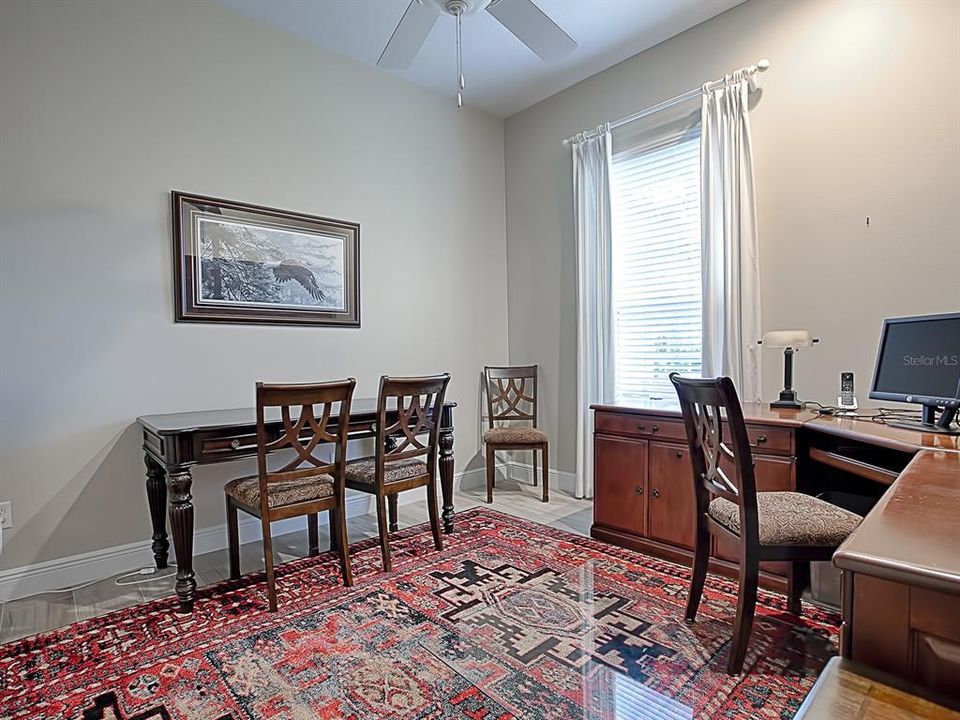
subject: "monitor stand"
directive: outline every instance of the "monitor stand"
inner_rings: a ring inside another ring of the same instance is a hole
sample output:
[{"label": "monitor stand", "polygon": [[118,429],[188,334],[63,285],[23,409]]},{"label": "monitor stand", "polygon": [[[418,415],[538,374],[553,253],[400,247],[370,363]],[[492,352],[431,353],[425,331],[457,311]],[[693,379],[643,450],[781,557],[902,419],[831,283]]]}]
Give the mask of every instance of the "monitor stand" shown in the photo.
[{"label": "monitor stand", "polygon": [[901,421],[886,422],[888,426],[931,433],[955,436],[960,434],[960,429],[952,428],[951,424],[957,414],[957,408],[944,408],[938,420],[936,416],[937,406],[923,405],[921,422]]}]

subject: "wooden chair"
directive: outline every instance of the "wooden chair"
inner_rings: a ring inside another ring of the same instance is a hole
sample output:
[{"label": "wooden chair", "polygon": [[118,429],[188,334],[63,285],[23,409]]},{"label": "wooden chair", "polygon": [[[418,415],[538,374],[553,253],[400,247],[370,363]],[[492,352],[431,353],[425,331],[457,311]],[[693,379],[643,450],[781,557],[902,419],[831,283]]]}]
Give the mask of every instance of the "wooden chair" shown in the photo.
[{"label": "wooden chair", "polygon": [[[532,450],[533,486],[537,486],[537,451],[542,453],[543,482],[542,487],[542,502],[549,502],[548,474],[548,435],[537,427],[537,391],[538,365],[505,367],[485,366],[484,373],[489,425],[483,437],[486,453],[487,502],[492,503],[495,484],[495,451],[500,450]],[[532,426],[519,426],[512,423],[528,421]]]},{"label": "wooden chair", "polygon": [[[751,447],[738,396],[730,378],[684,379],[673,373],[669,376],[677,391],[691,454],[696,503],[696,540],[691,584],[686,610],[686,621],[694,622],[702,594],[709,560],[711,534],[726,535],[739,541],[739,595],[728,667],[728,674],[737,675],[742,671],[753,623],[758,585],[759,563],[763,561],[784,561],[796,564],[830,560],[835,550],[861,521],[860,516],[809,495],[793,492],[757,492]],[[787,605],[792,613],[800,614],[801,582],[795,582]],[[724,426],[728,427],[729,441],[724,440]]]},{"label": "wooden chair", "polygon": [[[376,455],[371,458],[363,458],[349,462],[345,469],[346,486],[351,489],[375,495],[381,548],[384,571],[392,570],[389,532],[397,530],[397,496],[402,491],[426,486],[428,510],[435,548],[442,551],[442,544],[436,495],[436,474],[440,423],[445,394],[450,378],[449,373],[437,376],[404,378],[381,376],[376,423]],[[395,412],[397,418],[388,425],[387,416]],[[388,529],[386,503],[389,503],[390,522]]]},{"label": "wooden chair", "polygon": [[[271,521],[304,515],[308,517],[309,553],[312,557],[319,553],[318,530],[318,512],[329,511],[331,537],[337,537],[342,575],[346,587],[353,584],[352,574],[346,533],[344,475],[350,408],[356,381],[352,378],[344,381],[316,384],[274,384],[256,383],[258,475],[230,481],[225,487],[228,533],[230,579],[240,578],[238,509],[261,519],[270,611],[277,611],[277,603],[271,528]],[[278,450],[290,450],[296,455],[279,469],[271,471],[267,467],[267,453]],[[265,425],[265,415],[268,408],[279,411],[283,426],[282,433],[277,437],[268,432]],[[318,447],[328,443],[335,443],[335,458],[332,463],[316,455]],[[339,403],[339,413],[332,412]]]}]

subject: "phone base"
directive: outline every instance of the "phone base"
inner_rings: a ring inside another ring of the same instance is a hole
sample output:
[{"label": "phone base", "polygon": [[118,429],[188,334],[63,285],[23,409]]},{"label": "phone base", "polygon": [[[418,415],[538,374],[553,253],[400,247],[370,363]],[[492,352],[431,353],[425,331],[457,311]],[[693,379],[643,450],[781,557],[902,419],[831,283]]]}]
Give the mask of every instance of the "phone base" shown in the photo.
[{"label": "phone base", "polygon": [[857,401],[855,397],[853,398],[851,403],[845,404],[843,400],[842,396],[837,396],[837,406],[841,412],[839,414],[850,411],[855,411],[858,409],[858,405]]}]

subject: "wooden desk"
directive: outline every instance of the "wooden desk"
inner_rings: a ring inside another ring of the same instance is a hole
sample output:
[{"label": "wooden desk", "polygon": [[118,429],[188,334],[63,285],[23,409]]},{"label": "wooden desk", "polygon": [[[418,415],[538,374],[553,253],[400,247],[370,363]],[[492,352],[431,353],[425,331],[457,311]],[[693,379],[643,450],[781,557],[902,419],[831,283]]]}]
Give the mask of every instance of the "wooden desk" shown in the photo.
[{"label": "wooden desk", "polygon": [[[834,562],[844,573],[841,654],[940,693],[960,696],[960,438],[895,428],[871,422],[819,416],[807,411],[777,410],[749,404],[743,408],[756,460],[758,490],[847,490],[846,478],[866,481],[883,494],[861,524],[835,554]],[[679,410],[598,404],[595,415],[595,472],[594,537],[681,563],[691,563],[695,514],[690,462]],[[760,584],[783,593],[801,579],[778,565],[765,565]],[[736,555],[714,540],[710,570],[735,577],[738,571]],[[822,477],[835,477],[833,484],[824,488]]]},{"label": "wooden desk", "polygon": [[[192,612],[196,589],[193,558],[194,512],[191,491],[193,466],[257,457],[256,412],[253,408],[140,416],[137,420],[142,427],[146,469],[146,486],[153,533],[152,548],[157,568],[167,567],[169,546],[165,513],[169,497],[169,518],[178,568],[176,586],[181,612]],[[453,414],[456,402],[446,402],[443,409],[439,437],[439,473],[442,495],[442,518],[446,534],[453,531],[454,509],[453,501],[454,437]],[[350,440],[373,437],[377,411],[376,398],[354,400],[350,409]],[[267,415],[268,431],[279,430],[282,424],[276,409],[270,408]]]}]

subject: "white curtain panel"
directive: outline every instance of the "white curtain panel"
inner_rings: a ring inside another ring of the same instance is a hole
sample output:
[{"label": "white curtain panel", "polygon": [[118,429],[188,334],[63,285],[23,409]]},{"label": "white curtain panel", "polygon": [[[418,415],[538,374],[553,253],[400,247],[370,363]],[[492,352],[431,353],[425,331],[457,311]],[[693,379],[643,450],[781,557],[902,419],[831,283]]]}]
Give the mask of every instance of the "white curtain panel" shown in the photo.
[{"label": "white curtain panel", "polygon": [[611,154],[611,136],[608,127],[601,127],[596,137],[579,137],[572,144],[575,226],[578,295],[577,316],[577,454],[576,496],[590,498],[594,495],[593,460],[593,412],[589,409],[591,404],[612,401],[614,382],[614,338],[611,302],[612,298],[612,252],[610,184]]},{"label": "white curtain panel", "polygon": [[702,99],[701,171],[703,314],[703,376],[708,377],[726,375],[732,378],[743,402],[759,402],[761,398],[759,357],[756,341],[760,337],[761,319],[758,239],[754,187],[754,173],[748,104],[750,81],[745,73],[737,71],[725,87],[705,92]]}]

